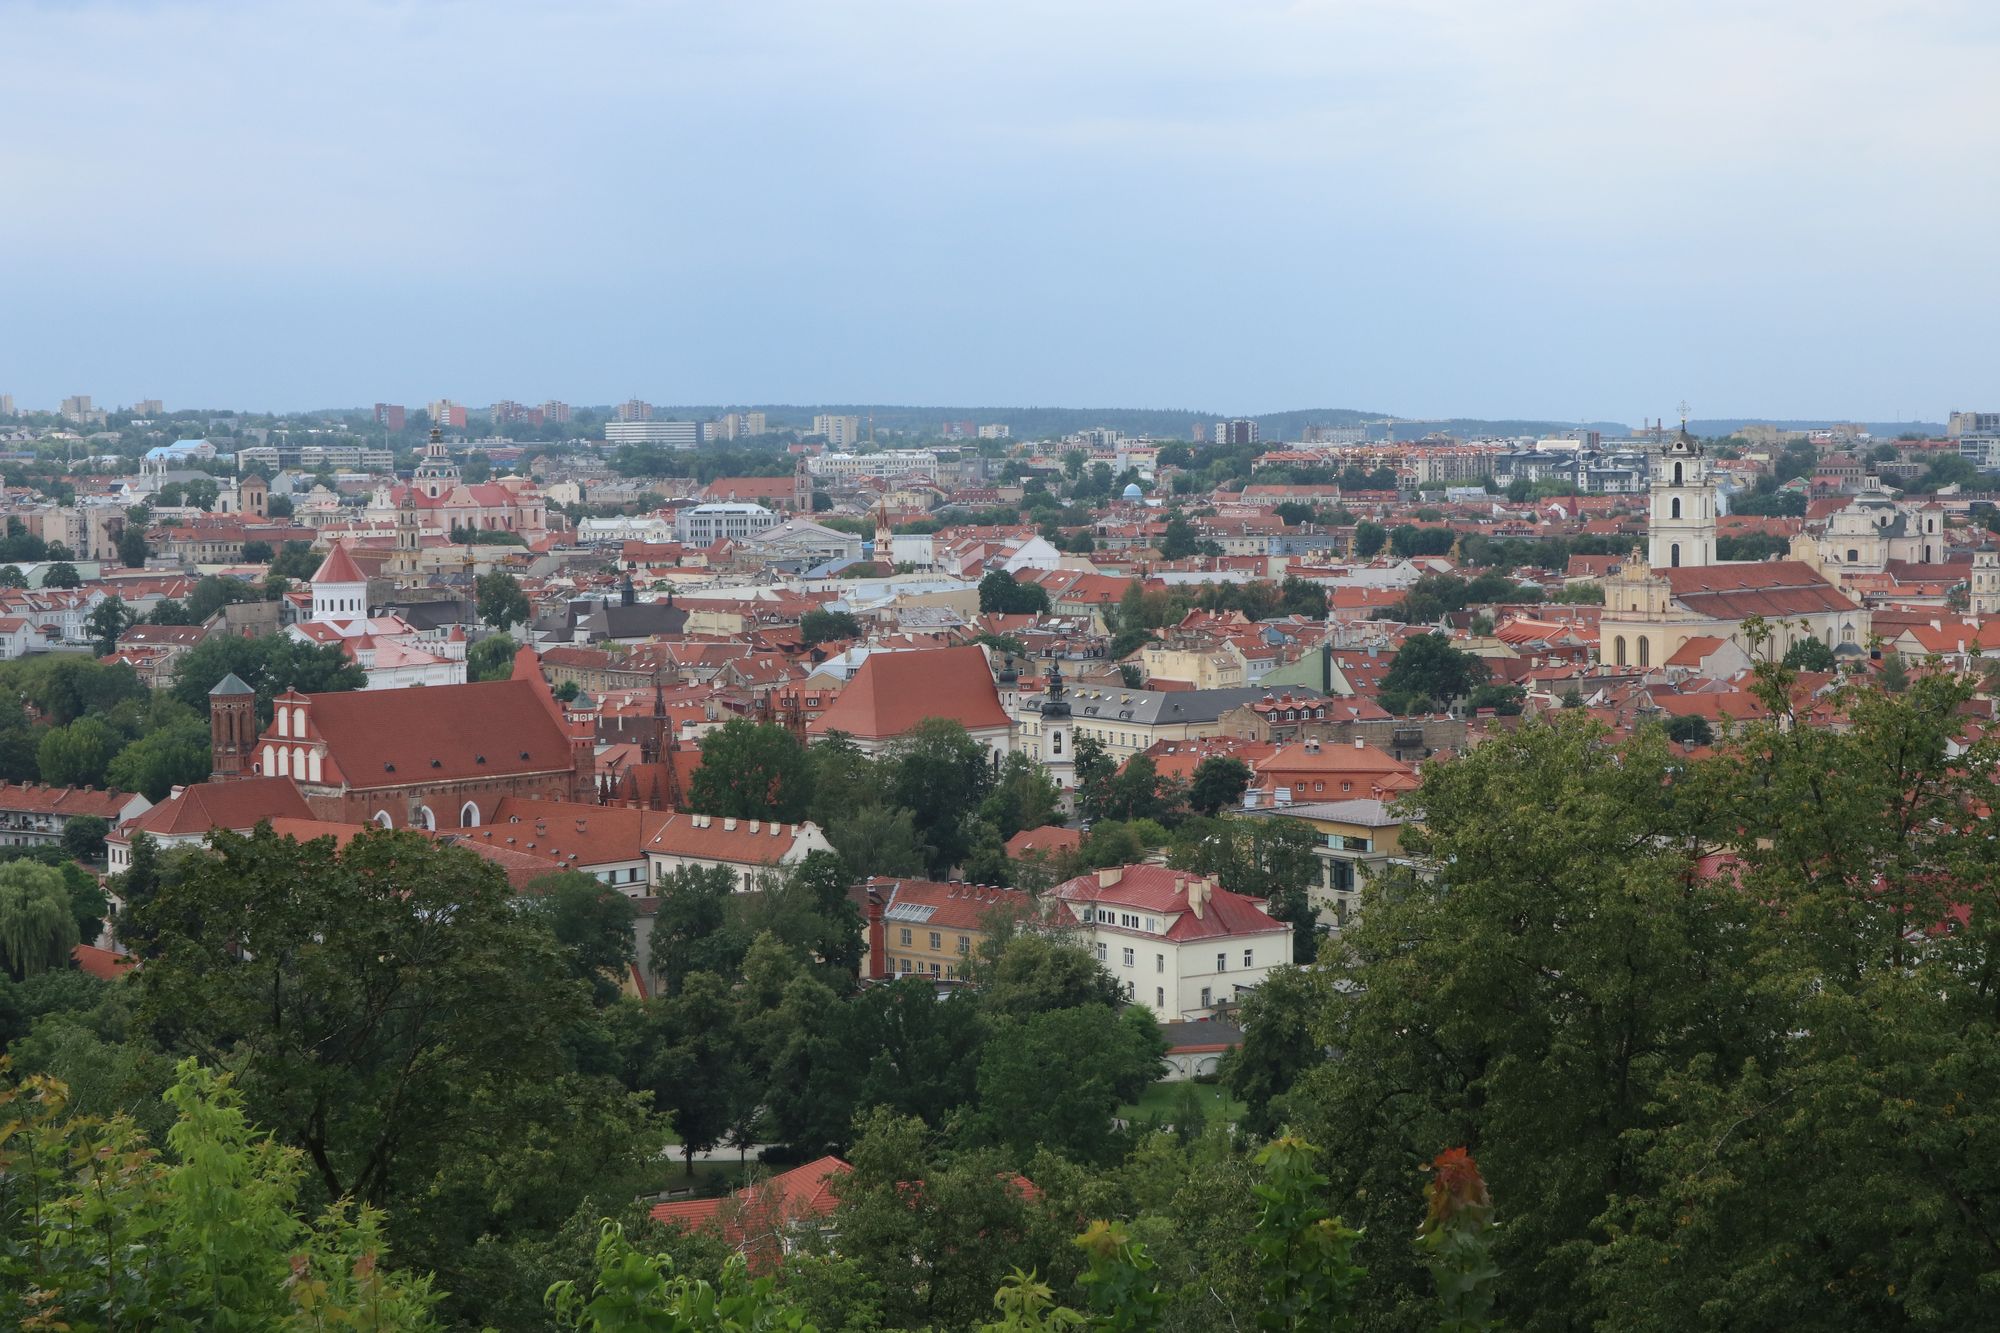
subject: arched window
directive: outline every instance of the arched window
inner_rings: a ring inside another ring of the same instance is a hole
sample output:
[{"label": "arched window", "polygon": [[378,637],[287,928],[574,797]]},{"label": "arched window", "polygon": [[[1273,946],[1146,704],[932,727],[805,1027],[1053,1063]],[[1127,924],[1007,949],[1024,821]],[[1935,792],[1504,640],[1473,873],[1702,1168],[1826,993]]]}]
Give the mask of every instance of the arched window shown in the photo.
[{"label": "arched window", "polygon": [[371,822],[382,828],[387,829],[393,828],[393,823],[390,815],[384,810],[378,810],[372,817]]},{"label": "arched window", "polygon": [[1673,520],[1682,518],[1682,503],[1680,497],[1673,497],[1670,502],[1671,509],[1670,516]]},{"label": "arched window", "polygon": [[478,827],[480,823],[480,813],[476,804],[472,802],[468,802],[463,805],[459,814],[459,822],[461,827]]},{"label": "arched window", "polygon": [[1679,543],[1675,543],[1670,546],[1670,565],[1673,567],[1679,567],[1681,563],[1680,554],[1681,549]]},{"label": "arched window", "polygon": [[276,712],[277,733],[281,738],[290,736],[289,711],[281,707]]},{"label": "arched window", "polygon": [[1650,640],[1642,635],[1638,640],[1638,665],[1643,668],[1650,665]]},{"label": "arched window", "polygon": [[1051,751],[1053,755],[1061,755],[1063,748],[1063,733],[1059,730],[1051,732]]},{"label": "arched window", "polygon": [[1684,484],[1683,464],[1677,461],[1674,465],[1673,484],[1677,486]]},{"label": "arched window", "polygon": [[1616,665],[1622,666],[1627,663],[1627,647],[1625,637],[1620,635],[1614,638],[1614,656]]},{"label": "arched window", "polygon": [[306,736],[306,711],[303,706],[293,708],[293,726],[295,735],[301,738]]},{"label": "arched window", "polygon": [[417,824],[426,831],[435,831],[436,825],[435,817],[429,806],[420,806],[417,815]]},{"label": "arched window", "polygon": [[314,782],[320,781],[322,773],[321,754],[318,750],[307,751],[306,759],[308,768],[306,775],[307,780]]},{"label": "arched window", "polygon": [[277,776],[290,776],[290,761],[292,752],[290,747],[280,747],[277,752]]}]

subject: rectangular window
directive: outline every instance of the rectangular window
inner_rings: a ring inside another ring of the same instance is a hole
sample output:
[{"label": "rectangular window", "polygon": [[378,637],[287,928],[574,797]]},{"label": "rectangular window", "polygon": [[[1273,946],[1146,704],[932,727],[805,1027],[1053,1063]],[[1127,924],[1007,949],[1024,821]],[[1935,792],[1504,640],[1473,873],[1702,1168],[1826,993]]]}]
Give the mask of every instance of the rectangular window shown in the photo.
[{"label": "rectangular window", "polygon": [[1211,1008],[1211,992],[1210,988],[1203,987],[1200,993],[1200,1007],[1205,1010]]},{"label": "rectangular window", "polygon": [[1216,956],[1216,972],[1222,972],[1227,970],[1227,957],[1225,953],[1218,953]]},{"label": "rectangular window", "polygon": [[1144,929],[1150,933],[1157,933],[1158,928],[1157,923],[1157,918],[1148,916],[1144,919]]},{"label": "rectangular window", "polygon": [[902,928],[900,931],[900,943],[904,946],[910,946],[913,942],[911,928]]},{"label": "rectangular window", "polygon": [[1123,966],[1129,968],[1133,966],[1135,961],[1134,950],[1130,948],[1126,948],[1122,950],[1122,960]]},{"label": "rectangular window", "polygon": [[961,956],[969,953],[969,937],[963,935],[957,936],[957,950]]},{"label": "rectangular window", "polygon": [[1096,944],[1096,959],[1101,963],[1106,961],[1107,957],[1107,952],[1106,945],[1101,941]]},{"label": "rectangular window", "polygon": [[1125,985],[1125,996],[1128,1001],[1136,998],[1136,989],[1134,983],[1128,981]]},{"label": "rectangular window", "polygon": [[1254,967],[1253,958],[1253,950],[1246,949],[1243,954],[1243,967],[1247,969]]},{"label": "rectangular window", "polygon": [[1163,1010],[1165,1007],[1164,988],[1156,988],[1156,1007]]},{"label": "rectangular window", "polygon": [[935,977],[941,975],[941,965],[935,961],[930,964],[930,974]]},{"label": "rectangular window", "polygon": [[938,932],[929,932],[929,946],[933,951],[940,950],[942,946],[941,939],[941,934]]},{"label": "rectangular window", "polygon": [[908,974],[911,972],[911,961],[906,958],[899,960],[901,973]]},{"label": "rectangular window", "polygon": [[1156,954],[1156,972],[1164,972],[1164,954]]}]

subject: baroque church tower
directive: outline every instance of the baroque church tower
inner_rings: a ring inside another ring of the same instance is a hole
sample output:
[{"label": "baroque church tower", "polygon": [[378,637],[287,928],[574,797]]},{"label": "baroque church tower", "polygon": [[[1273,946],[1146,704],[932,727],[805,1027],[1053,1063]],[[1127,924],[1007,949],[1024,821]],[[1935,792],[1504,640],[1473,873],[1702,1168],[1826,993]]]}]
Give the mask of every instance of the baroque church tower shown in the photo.
[{"label": "baroque church tower", "polygon": [[1717,490],[1711,463],[1702,445],[1687,431],[1685,419],[1675,440],[1653,459],[1650,493],[1648,564],[1655,568],[1714,565],[1716,560]]}]

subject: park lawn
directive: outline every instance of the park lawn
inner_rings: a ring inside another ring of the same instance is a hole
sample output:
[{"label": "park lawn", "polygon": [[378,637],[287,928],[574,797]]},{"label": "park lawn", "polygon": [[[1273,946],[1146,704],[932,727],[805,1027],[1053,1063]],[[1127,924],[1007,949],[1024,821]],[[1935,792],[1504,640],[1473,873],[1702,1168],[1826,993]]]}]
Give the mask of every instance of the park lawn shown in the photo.
[{"label": "park lawn", "polygon": [[1221,1084],[1163,1081],[1152,1084],[1136,1103],[1121,1107],[1116,1114],[1120,1118],[1134,1124],[1143,1124],[1155,1118],[1171,1124],[1184,1087],[1192,1087],[1208,1124],[1228,1124],[1240,1120],[1247,1108],[1242,1102],[1235,1100]]}]

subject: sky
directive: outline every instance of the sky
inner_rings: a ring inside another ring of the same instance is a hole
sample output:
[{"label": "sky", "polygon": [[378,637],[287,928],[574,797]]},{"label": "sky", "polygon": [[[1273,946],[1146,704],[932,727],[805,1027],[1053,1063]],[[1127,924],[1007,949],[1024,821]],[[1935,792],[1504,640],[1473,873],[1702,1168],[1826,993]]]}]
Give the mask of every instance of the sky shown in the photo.
[{"label": "sky", "polygon": [[710,403],[854,402],[1186,408],[1233,414],[1343,406],[1413,416],[1595,418],[1772,416],[1900,420],[1998,406],[2000,6],[1984,0],[1607,3],[1602,0],[1158,0],[543,2],[0,0],[0,389],[30,409],[71,394],[264,411],[425,400]]}]

